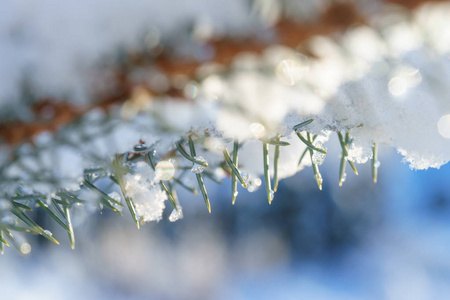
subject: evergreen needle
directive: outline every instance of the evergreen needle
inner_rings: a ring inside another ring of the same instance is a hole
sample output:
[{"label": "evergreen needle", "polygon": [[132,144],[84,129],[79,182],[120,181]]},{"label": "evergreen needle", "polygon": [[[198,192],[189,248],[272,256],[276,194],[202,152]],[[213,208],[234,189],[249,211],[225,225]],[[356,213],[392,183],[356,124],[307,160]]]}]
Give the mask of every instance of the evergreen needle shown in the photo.
[{"label": "evergreen needle", "polygon": [[227,149],[225,147],[223,150],[223,154],[227,163],[231,169],[233,173],[239,180],[245,189],[247,186],[239,171],[231,159]]},{"label": "evergreen needle", "polygon": [[372,165],[372,172],[373,182],[376,183],[377,183],[378,171],[378,165],[377,167],[378,159],[378,148],[377,143],[374,143],[373,145],[372,152],[373,150]]},{"label": "evergreen needle", "polygon": [[[313,163],[313,156],[314,152],[313,148],[309,147],[310,156],[313,170],[315,179],[319,188],[319,190],[322,190],[322,178],[317,165]],[[312,145],[312,141],[310,133],[307,133],[307,138],[309,143]]]},{"label": "evergreen needle", "polygon": [[8,225],[8,229],[11,230],[21,232],[32,232],[29,229],[14,225]]},{"label": "evergreen needle", "polygon": [[[210,201],[207,194],[205,185],[204,184],[201,174],[195,174],[196,176],[200,191],[201,191],[203,197],[207,208],[209,213],[211,213],[211,210]],[[196,155],[196,153],[193,141],[192,140],[190,136],[189,138],[189,146],[191,154],[191,155],[195,157]],[[181,148],[181,143],[180,146]]]},{"label": "evergreen needle", "polygon": [[275,138],[271,139],[262,139],[260,140],[266,143],[271,145],[284,146],[288,146],[291,144],[289,143],[284,141],[280,141],[279,138]]},{"label": "evergreen needle", "polygon": [[161,180],[160,184],[163,189],[166,193],[168,197],[169,201],[174,209],[178,212],[178,210],[176,202],[174,196],[172,194],[163,182]]},{"label": "evergreen needle", "polygon": [[70,212],[68,207],[66,206],[65,205],[64,210],[65,214],[68,224],[70,230],[68,233],[69,238],[72,250],[73,249],[75,249],[75,239],[73,227],[71,220]]},{"label": "evergreen needle", "polygon": [[[181,143],[181,141],[176,142],[176,146],[181,155],[192,162],[196,164],[201,165],[204,167],[208,167],[208,164],[205,162],[197,160],[194,157],[196,156],[195,151],[193,155],[191,150],[191,155],[188,154],[184,149]],[[192,140],[190,137],[189,140],[189,144],[190,144]]]},{"label": "evergreen needle", "polygon": [[341,158],[340,164],[339,179],[339,186],[342,186],[343,183],[345,179],[344,180],[345,172],[346,160],[344,154],[345,153],[342,153]]},{"label": "evergreen needle", "polygon": [[198,191],[193,187],[189,186],[184,183],[179,179],[175,177],[172,179],[179,185],[189,191],[193,193],[194,194],[198,194]]},{"label": "evergreen needle", "polygon": [[132,217],[138,229],[140,228],[139,221],[133,201],[131,198],[124,195],[125,201]]},{"label": "evergreen needle", "polygon": [[4,239],[3,235],[3,231],[1,229],[0,232],[0,246],[1,254],[5,253],[4,252],[4,245],[9,246],[9,245],[5,239]]},{"label": "evergreen needle", "polygon": [[[327,154],[327,152],[323,149],[316,147],[313,145],[311,140],[309,140],[309,141],[302,136],[301,133],[297,132],[297,135],[304,144],[312,150],[314,150],[320,152],[324,154]],[[307,133],[309,137],[309,135],[311,134]]]},{"label": "evergreen needle", "polygon": [[347,146],[344,139],[342,134],[341,132],[337,132],[339,141],[343,152],[343,156],[346,157],[348,156],[348,153]]},{"label": "evergreen needle", "polygon": [[[341,132],[337,132],[338,138],[339,141],[342,149],[341,160],[340,172],[339,179],[339,185],[342,186],[344,179],[343,178],[345,171],[345,161],[347,161],[355,174],[358,175],[358,172],[354,163],[354,162],[351,161],[347,159],[348,155],[348,150],[350,142],[350,138],[348,130],[346,133],[345,140]],[[344,166],[341,165],[343,164],[342,160],[344,160]]]},{"label": "evergreen needle", "polygon": [[[160,185],[166,193],[169,200],[169,201],[175,210],[178,212],[178,208],[177,207],[176,202],[172,194],[166,186],[163,181],[160,181]],[[147,161],[153,170],[155,171],[155,165],[156,165],[153,159],[153,156],[152,156],[149,151],[145,156]]]},{"label": "evergreen needle", "polygon": [[51,199],[52,205],[56,210],[60,216],[61,217],[65,220],[67,221],[67,219],[64,213],[61,209],[59,205],[55,200],[54,198]]},{"label": "evergreen needle", "polygon": [[274,159],[274,192],[276,192],[278,187],[279,180],[278,179],[278,166],[280,150],[280,146],[278,145],[275,146]]},{"label": "evergreen needle", "polygon": [[28,206],[18,202],[14,201],[14,204],[18,207],[22,209],[29,210],[27,211],[32,211],[32,209]]},{"label": "evergreen needle", "polygon": [[68,232],[70,233],[70,229],[55,213],[41,200],[36,200],[37,204],[51,217],[61,226]]},{"label": "evergreen needle", "polygon": [[29,226],[32,231],[33,232],[41,235],[53,242],[57,244],[59,244],[59,242],[45,231],[43,228],[38,225],[30,218],[25,214],[19,210],[15,205],[11,210],[11,212],[15,215],[27,225]]},{"label": "evergreen needle", "polygon": [[269,169],[269,146],[267,143],[263,142],[263,156],[264,170],[264,174],[266,190],[269,203],[270,205],[273,199],[274,193],[271,189],[271,185]]},{"label": "evergreen needle", "polygon": [[[300,165],[307,153],[308,153],[309,149],[307,146],[300,157],[298,164],[299,167]],[[314,135],[312,139],[312,142],[314,142],[318,136],[319,135]]]},{"label": "evergreen needle", "polygon": [[[234,205],[236,200],[237,194],[237,180],[236,175],[234,172],[232,175],[232,185],[231,183],[232,189],[232,204]],[[238,166],[238,154],[239,144],[238,140],[234,140],[233,147],[233,163],[237,168]]]},{"label": "evergreen needle", "polygon": [[132,199],[126,196],[123,177],[126,172],[126,167],[123,166],[118,156],[117,155],[113,162],[113,168],[122,193],[124,197],[126,203],[134,222],[138,229],[140,228],[139,221],[139,219],[136,213],[136,210]]},{"label": "evergreen needle", "polygon": [[[351,142],[350,139],[350,134],[348,130],[346,133],[346,135],[345,142],[347,146],[347,153]],[[347,160],[351,167],[353,171],[357,176],[358,174],[358,172],[355,165],[353,161]]]},{"label": "evergreen needle", "polygon": [[314,121],[314,119],[310,119],[308,120],[298,124],[293,127],[293,130],[296,131],[303,127],[308,125]]},{"label": "evergreen needle", "polygon": [[203,175],[218,184],[222,184],[223,182],[217,178],[214,174],[210,172],[205,170],[205,171],[202,172]]},{"label": "evergreen needle", "polygon": [[104,192],[98,188],[93,184],[86,179],[85,178],[84,184],[87,188],[93,191],[97,192],[97,194],[99,194],[101,200],[101,204],[109,208],[115,212],[119,215],[122,215],[120,211],[112,204],[115,204],[120,206],[124,206],[122,204],[109,196]]}]

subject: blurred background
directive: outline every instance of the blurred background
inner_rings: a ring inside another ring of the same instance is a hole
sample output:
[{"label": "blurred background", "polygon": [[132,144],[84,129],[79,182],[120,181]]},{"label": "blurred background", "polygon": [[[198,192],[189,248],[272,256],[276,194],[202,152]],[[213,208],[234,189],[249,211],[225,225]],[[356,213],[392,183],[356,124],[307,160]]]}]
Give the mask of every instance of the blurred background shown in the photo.
[{"label": "blurred background", "polygon": [[[264,187],[251,194],[241,188],[235,205],[231,204],[230,179],[225,179],[221,185],[205,178],[213,214],[208,213],[200,196],[177,190],[184,212],[184,218],[174,223],[167,221],[171,210],[165,209],[163,221],[145,224],[138,231],[127,211],[122,218],[107,210],[101,213],[74,206],[72,216],[77,241],[75,250],[71,250],[64,231],[41,211],[37,211],[36,219],[44,228],[48,228],[61,243],[59,247],[40,237],[27,235],[30,250],[7,248],[0,260],[0,299],[17,300],[42,299],[393,299],[448,299],[450,293],[450,166],[413,172],[394,149],[380,146],[378,184],[373,184],[370,163],[358,165],[359,176],[349,173],[343,187],[338,186],[340,145],[334,135],[327,144],[327,158],[322,166],[323,190],[319,192],[310,167],[280,182],[274,201],[269,207]],[[408,21],[415,11],[432,1],[326,1],[264,1],[205,1],[131,1],[126,10],[121,1],[67,3],[51,0],[36,2],[6,0],[0,4],[0,163],[1,188],[7,189],[5,170],[19,156],[22,145],[40,145],[36,137],[43,133],[56,136],[44,143],[58,143],[66,128],[74,126],[91,111],[98,109],[127,121],[134,118],[149,102],[175,98],[190,102],[199,86],[191,82],[223,71],[233,65],[252,69],[253,58],[247,53],[260,54],[271,45],[279,44],[313,56],[300,42],[315,36],[337,36],[356,25],[377,26],[379,19],[369,19],[374,14],[393,16],[386,21],[388,31],[397,30],[385,40],[409,60],[423,63],[421,53],[410,36],[417,28]],[[432,41],[448,41],[450,28],[438,27],[435,36],[426,36],[436,51],[431,57],[440,57],[449,47]],[[247,55],[245,60],[233,60],[239,55]],[[184,117],[182,107],[174,116]],[[92,136],[101,135],[93,129]],[[82,123],[90,125],[87,117]]]},{"label": "blurred background", "polygon": [[[378,184],[371,183],[369,165],[362,165],[359,176],[350,175],[343,187],[338,187],[336,179],[338,168],[330,158],[323,164],[324,190],[319,192],[309,169],[281,182],[279,190],[271,206],[267,203],[264,188],[252,194],[244,191],[233,207],[230,202],[229,180],[222,185],[207,182],[214,213],[208,214],[200,197],[180,192],[179,196],[184,206],[184,219],[171,223],[165,218],[159,223],[148,223],[138,231],[129,216],[119,217],[107,211],[100,215],[86,215],[81,210],[73,213],[77,244],[73,252],[66,240],[59,247],[43,239],[31,239],[32,251],[25,257],[10,248],[0,259],[0,280],[4,299],[290,299],[443,299],[450,295],[450,223],[450,197],[448,181],[450,170],[448,164],[439,170],[412,171],[402,163],[399,154],[383,152]],[[47,218],[42,225],[52,230],[57,237],[66,235]],[[329,155],[338,155],[336,142]]]}]

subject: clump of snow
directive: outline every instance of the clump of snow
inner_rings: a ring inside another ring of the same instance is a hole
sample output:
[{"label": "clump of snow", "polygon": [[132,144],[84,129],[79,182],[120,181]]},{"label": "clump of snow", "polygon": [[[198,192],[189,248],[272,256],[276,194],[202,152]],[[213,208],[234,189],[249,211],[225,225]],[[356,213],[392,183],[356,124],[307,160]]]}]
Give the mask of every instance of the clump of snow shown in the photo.
[{"label": "clump of snow", "polygon": [[165,207],[164,201],[167,200],[167,195],[157,184],[160,180],[156,178],[155,173],[147,163],[141,162],[134,166],[132,174],[126,174],[124,177],[124,187],[125,197],[130,197],[133,201],[135,205],[137,215],[140,217],[143,222],[156,221],[160,221],[162,218],[162,214]]}]

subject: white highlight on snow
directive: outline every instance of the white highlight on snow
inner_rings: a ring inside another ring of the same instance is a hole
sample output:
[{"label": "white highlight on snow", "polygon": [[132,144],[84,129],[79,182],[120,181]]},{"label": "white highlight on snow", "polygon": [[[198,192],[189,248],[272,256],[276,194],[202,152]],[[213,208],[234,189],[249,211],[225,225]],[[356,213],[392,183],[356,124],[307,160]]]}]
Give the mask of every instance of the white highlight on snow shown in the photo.
[{"label": "white highlight on snow", "polygon": [[283,83],[287,85],[292,86],[299,82],[303,78],[307,72],[308,68],[303,66],[297,60],[291,59],[284,59],[277,65],[276,69],[276,73],[278,77]]},{"label": "white highlight on snow", "polygon": [[388,87],[391,94],[395,96],[401,96],[405,94],[409,89],[414,87],[418,85],[422,80],[421,74],[418,69],[410,67],[401,67],[396,69],[393,73],[395,74],[389,82]]},{"label": "white highlight on snow", "polygon": [[263,138],[266,132],[264,125],[263,125],[259,123],[252,123],[249,128],[250,128],[250,130],[254,136],[254,137],[258,139]]},{"label": "white highlight on snow", "polygon": [[438,130],[440,135],[445,138],[450,139],[450,114],[449,114],[442,116],[439,120],[437,126],[438,126]]}]

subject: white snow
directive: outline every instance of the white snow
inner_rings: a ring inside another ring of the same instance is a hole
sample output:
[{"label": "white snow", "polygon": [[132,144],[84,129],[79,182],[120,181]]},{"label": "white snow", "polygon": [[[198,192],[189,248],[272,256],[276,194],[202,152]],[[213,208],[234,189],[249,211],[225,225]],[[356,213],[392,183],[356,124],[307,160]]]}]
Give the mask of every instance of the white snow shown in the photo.
[{"label": "white snow", "polygon": [[162,219],[162,214],[165,207],[164,201],[167,200],[167,196],[165,192],[159,188],[157,184],[160,180],[155,177],[155,173],[147,163],[140,162],[133,168],[133,174],[128,174],[124,176],[125,187],[125,197],[130,197],[133,201],[135,205],[137,215],[145,222],[154,221],[158,221]]}]

